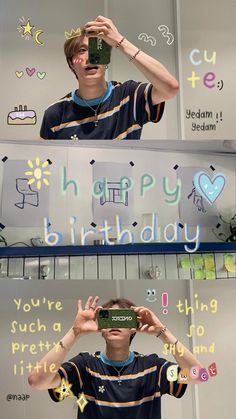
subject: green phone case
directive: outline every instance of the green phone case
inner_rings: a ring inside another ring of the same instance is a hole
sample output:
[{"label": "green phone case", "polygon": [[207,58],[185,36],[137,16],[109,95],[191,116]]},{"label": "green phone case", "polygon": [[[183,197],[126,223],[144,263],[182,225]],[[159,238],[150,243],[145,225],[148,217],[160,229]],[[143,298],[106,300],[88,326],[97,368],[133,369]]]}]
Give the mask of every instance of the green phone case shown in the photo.
[{"label": "green phone case", "polygon": [[100,38],[96,37],[92,37],[90,38],[89,39],[89,64],[99,65],[101,64],[105,65],[110,63],[111,51],[111,46],[108,45],[105,41]]},{"label": "green phone case", "polygon": [[136,312],[134,310],[121,308],[119,309],[103,309],[99,311],[97,320],[99,329],[112,328],[137,328],[138,325]]}]

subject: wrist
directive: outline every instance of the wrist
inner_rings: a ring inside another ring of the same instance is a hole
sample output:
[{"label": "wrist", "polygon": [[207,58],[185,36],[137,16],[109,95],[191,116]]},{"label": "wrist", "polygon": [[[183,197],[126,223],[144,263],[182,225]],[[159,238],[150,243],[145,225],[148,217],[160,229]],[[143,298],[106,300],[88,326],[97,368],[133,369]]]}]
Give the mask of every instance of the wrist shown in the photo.
[{"label": "wrist", "polygon": [[114,46],[116,49],[121,48],[123,43],[126,39],[123,35],[120,34],[119,33],[114,41],[114,43],[115,41]]},{"label": "wrist", "polygon": [[136,47],[125,38],[123,36],[116,46],[116,48],[120,49],[123,53],[129,57],[129,61],[132,62],[134,62],[139,53],[142,52],[141,49],[137,49],[137,47]]},{"label": "wrist", "polygon": [[72,338],[77,339],[82,333],[80,327],[73,325],[70,330],[72,337]]},{"label": "wrist", "polygon": [[164,327],[166,327],[164,324],[160,323],[159,323],[155,325],[155,333],[154,331],[155,335],[156,337],[161,331]]},{"label": "wrist", "polygon": [[161,324],[162,325],[159,325],[156,329],[155,337],[156,336],[158,338],[164,335],[167,329],[167,327],[166,326]]},{"label": "wrist", "polygon": [[170,344],[168,345],[175,344],[177,340],[177,338],[166,328],[168,327],[165,327],[165,331],[163,327],[162,332],[160,335],[161,336],[155,335],[160,338],[163,343],[166,344]]}]

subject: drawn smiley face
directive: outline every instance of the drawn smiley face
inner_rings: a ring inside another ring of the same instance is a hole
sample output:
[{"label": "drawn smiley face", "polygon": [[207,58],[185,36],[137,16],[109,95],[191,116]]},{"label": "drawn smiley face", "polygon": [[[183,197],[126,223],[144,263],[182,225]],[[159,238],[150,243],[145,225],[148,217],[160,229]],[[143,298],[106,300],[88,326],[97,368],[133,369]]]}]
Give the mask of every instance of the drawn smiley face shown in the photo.
[{"label": "drawn smiley face", "polygon": [[218,186],[217,184],[213,184],[205,183],[203,187],[204,189],[204,191],[206,195],[209,194],[209,196],[214,195],[212,194],[217,194],[218,192]]},{"label": "drawn smiley face", "polygon": [[219,173],[214,176],[211,180],[206,172],[201,171],[201,172],[196,173],[194,177],[194,184],[197,190],[200,194],[202,196],[211,204],[216,200],[223,190],[225,185],[226,181],[225,175],[223,173]]},{"label": "drawn smiley face", "polygon": [[153,302],[157,301],[156,294],[156,290],[154,289],[147,289],[146,293],[147,297],[146,300],[149,302]]}]

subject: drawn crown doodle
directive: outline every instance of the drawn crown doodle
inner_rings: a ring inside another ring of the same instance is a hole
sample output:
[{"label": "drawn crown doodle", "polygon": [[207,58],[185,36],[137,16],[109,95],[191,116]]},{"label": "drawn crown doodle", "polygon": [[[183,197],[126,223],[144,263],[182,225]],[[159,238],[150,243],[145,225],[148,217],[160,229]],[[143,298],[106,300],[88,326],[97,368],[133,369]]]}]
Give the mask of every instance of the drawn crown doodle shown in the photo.
[{"label": "drawn crown doodle", "polygon": [[79,28],[75,29],[72,28],[71,32],[66,32],[65,30],[65,38],[68,40],[74,38],[78,36],[81,36],[81,29],[78,27]]}]

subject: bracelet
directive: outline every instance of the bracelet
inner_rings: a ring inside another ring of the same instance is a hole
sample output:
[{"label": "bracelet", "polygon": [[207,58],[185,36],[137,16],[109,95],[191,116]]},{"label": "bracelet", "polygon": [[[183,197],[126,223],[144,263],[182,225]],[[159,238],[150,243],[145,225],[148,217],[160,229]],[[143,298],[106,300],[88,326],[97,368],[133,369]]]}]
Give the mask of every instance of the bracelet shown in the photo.
[{"label": "bracelet", "polygon": [[60,341],[59,344],[60,345],[62,349],[66,349],[65,346],[64,346],[62,341]]},{"label": "bracelet", "polygon": [[139,49],[129,60],[130,62],[133,61],[140,52],[142,50]]},{"label": "bracelet", "polygon": [[163,327],[159,333],[160,334],[156,335],[157,339],[159,337],[166,331],[167,327],[165,326],[163,326]]},{"label": "bracelet", "polygon": [[118,48],[125,39],[125,37],[124,37],[117,43],[116,48]]}]

